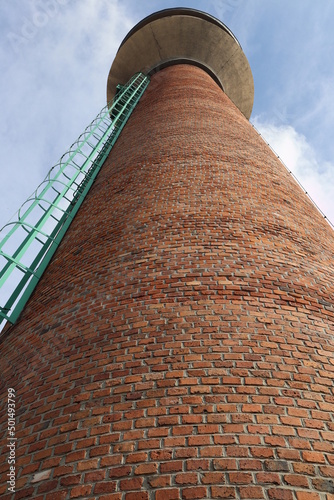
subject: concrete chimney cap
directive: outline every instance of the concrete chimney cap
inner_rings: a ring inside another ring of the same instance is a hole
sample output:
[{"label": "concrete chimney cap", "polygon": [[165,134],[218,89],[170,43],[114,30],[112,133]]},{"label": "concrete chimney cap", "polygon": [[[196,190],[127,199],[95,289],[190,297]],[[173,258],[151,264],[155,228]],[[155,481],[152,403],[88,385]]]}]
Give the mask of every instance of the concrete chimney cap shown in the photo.
[{"label": "concrete chimney cap", "polygon": [[171,8],[154,13],[140,21],[126,36],[120,46],[110,69],[107,86],[107,102],[111,101],[115,94],[117,84],[124,84],[137,72],[152,74],[170,65],[184,63],[197,65],[209,73],[244,115],[249,120],[254,98],[254,86],[252,73],[246,57],[238,41],[231,31],[221,21],[208,14],[191,8]]}]

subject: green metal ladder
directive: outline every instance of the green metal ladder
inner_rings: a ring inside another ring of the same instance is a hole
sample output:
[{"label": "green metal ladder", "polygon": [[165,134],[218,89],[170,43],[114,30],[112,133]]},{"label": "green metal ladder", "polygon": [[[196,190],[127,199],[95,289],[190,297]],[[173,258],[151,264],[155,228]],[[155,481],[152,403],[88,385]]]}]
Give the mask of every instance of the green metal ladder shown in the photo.
[{"label": "green metal ladder", "polygon": [[149,77],[141,73],[134,75],[126,85],[118,85],[113,102],[105,107],[72,145],[55,166],[51,168],[45,179],[17,212],[15,219],[4,226],[0,231],[0,326],[4,321],[15,322],[23,309],[93,183],[96,177],[125,124],[149,83]]}]

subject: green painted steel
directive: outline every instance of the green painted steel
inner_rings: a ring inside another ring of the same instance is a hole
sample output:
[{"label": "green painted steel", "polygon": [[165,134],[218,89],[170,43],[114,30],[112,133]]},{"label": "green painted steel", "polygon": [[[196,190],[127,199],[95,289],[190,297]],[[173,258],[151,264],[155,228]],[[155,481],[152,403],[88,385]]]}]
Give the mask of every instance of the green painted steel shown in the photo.
[{"label": "green painted steel", "polygon": [[51,170],[32,196],[23,204],[16,215],[16,219],[5,225],[0,231],[0,237],[3,236],[0,245],[0,301],[6,305],[0,308],[0,324],[5,320],[14,323],[17,319],[78,210],[115,142],[129,117],[149,83],[149,77],[139,72],[125,86],[119,85],[113,102],[106,106],[102,110]]}]

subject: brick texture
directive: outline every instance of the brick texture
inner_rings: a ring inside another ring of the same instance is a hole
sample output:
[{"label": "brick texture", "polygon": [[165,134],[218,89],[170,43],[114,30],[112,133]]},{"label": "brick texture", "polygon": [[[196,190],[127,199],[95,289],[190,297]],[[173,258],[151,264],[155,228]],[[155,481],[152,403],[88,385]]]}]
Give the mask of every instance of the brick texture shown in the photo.
[{"label": "brick texture", "polygon": [[[334,391],[334,286],[334,234],[299,187],[240,112],[204,71],[189,65],[177,65],[155,74],[17,324],[7,329],[1,345],[2,405],[6,400],[6,387],[14,387],[17,394],[17,498],[93,498],[166,500],[212,498],[323,499],[334,492]],[[1,468],[0,496],[6,500],[7,462]],[[6,436],[6,406],[1,410],[1,436]],[[1,440],[1,456],[7,456],[6,439]]]}]

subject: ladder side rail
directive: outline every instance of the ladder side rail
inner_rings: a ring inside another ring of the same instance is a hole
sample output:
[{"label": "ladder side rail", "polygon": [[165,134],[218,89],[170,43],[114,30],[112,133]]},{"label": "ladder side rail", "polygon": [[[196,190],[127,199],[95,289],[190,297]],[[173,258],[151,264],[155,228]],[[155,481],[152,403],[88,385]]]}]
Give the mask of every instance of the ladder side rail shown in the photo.
[{"label": "ladder side rail", "polygon": [[[117,97],[111,105],[107,105],[98,116],[104,115],[98,122],[98,127],[94,127],[94,132],[88,132],[87,137],[96,137],[96,129],[105,131],[94,148],[88,156],[81,167],[74,162],[77,171],[72,177],[73,182],[66,184],[59,179],[67,166],[73,167],[69,159],[62,165],[58,164],[53,167],[48,175],[50,182],[49,189],[55,181],[66,186],[62,192],[53,188],[58,194],[52,202],[43,198],[48,189],[44,188],[37,199],[33,203],[35,207],[43,201],[50,204],[50,208],[41,207],[44,213],[33,230],[34,235],[29,234],[16,252],[14,258],[16,262],[14,267],[24,272],[24,276],[6,303],[5,307],[0,308],[0,322],[5,319],[13,323],[17,318],[40,278],[80,206],[126,122],[149,83],[149,77],[139,74],[134,76]],[[29,267],[25,266],[19,260],[24,254],[23,247],[28,247],[32,241],[33,235],[36,239],[38,234],[42,234],[47,239]],[[47,213],[47,219],[51,216],[58,222],[50,234],[44,233],[41,229],[46,222],[45,217]],[[81,145],[71,152],[70,156],[73,160],[78,154],[84,155],[82,149],[87,143]],[[54,179],[50,178],[51,172],[56,166],[61,166]],[[59,219],[52,214],[53,209],[60,210],[63,214]],[[66,209],[60,207],[59,203],[65,198],[68,203]],[[65,196],[71,188],[74,193],[72,200]],[[79,174],[86,174],[79,184],[75,182]],[[116,113],[111,121],[111,112],[117,107]],[[24,213],[20,221],[20,226],[28,214]],[[13,311],[6,313],[15,305]],[[30,206],[27,211],[31,214]],[[3,254],[5,258],[11,257]],[[92,148],[92,143],[87,146]],[[66,156],[66,152],[62,157]],[[80,137],[84,136],[85,132]]]}]

